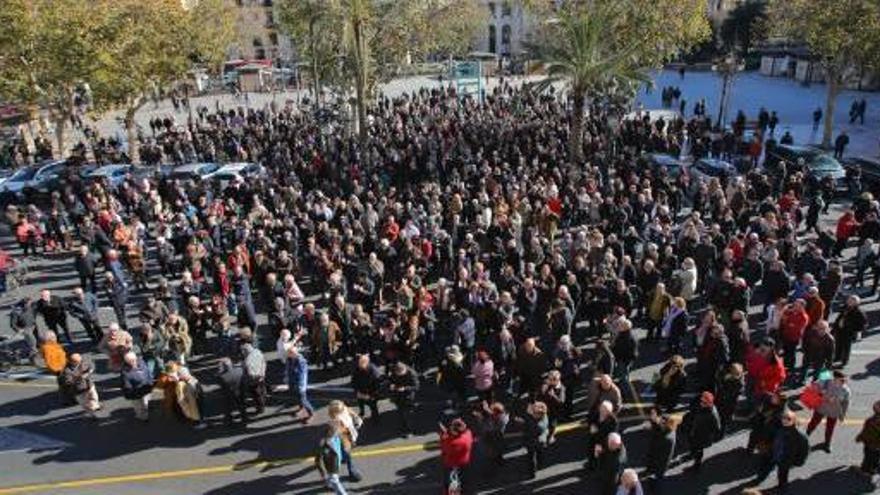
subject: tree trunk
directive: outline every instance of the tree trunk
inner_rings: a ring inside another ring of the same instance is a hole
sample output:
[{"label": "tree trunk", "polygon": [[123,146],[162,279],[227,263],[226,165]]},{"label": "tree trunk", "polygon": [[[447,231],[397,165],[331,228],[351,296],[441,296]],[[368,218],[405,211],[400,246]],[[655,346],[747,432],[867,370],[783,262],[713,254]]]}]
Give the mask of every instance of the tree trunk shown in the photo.
[{"label": "tree trunk", "polygon": [[583,130],[585,95],[583,91],[575,91],[573,97],[573,104],[570,133],[571,132],[569,144],[570,144],[570,159],[574,165],[580,165],[583,158]]},{"label": "tree trunk", "polygon": [[358,125],[358,131],[359,137],[362,142],[366,141],[368,133],[367,124],[366,106],[367,88],[367,74],[368,66],[366,58],[366,49],[362,23],[362,19],[354,19],[353,22],[356,67],[355,82]]},{"label": "tree trunk", "polygon": [[124,122],[126,130],[128,143],[128,151],[129,159],[132,164],[140,164],[139,146],[135,116],[138,107],[134,107],[126,110]]},{"label": "tree trunk", "polygon": [[824,119],[824,129],[822,143],[822,147],[826,149],[830,149],[832,144],[834,119],[834,113],[836,106],[836,100],[840,91],[841,78],[839,73],[834,69],[827,70],[827,96]]},{"label": "tree trunk", "polygon": [[318,19],[311,19],[309,26],[309,36],[311,47],[311,65],[312,89],[314,96],[314,106],[319,107],[321,102],[320,95],[320,80],[317,57],[315,25]]}]

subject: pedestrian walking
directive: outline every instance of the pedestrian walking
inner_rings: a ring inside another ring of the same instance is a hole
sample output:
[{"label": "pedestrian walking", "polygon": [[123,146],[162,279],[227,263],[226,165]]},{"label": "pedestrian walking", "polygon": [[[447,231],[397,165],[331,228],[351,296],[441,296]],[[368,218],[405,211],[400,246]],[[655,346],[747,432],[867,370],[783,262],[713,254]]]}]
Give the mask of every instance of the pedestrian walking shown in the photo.
[{"label": "pedestrian walking", "polygon": [[397,409],[401,430],[405,437],[411,436],[410,415],[414,406],[416,393],[419,388],[419,381],[418,376],[413,369],[402,362],[397,362],[395,365],[389,378],[389,387],[391,394],[391,399]]},{"label": "pedestrian walking", "polygon": [[777,472],[778,492],[783,495],[790,493],[788,487],[790,470],[795,467],[804,465],[809,454],[809,444],[807,436],[798,429],[796,413],[786,410],[781,417],[781,427],[776,431],[771,448],[763,457],[756,482],[757,485],[764,481],[775,467]]},{"label": "pedestrian walking", "polygon": [[327,488],[336,495],[348,495],[344,487],[340,478],[343,446],[341,432],[343,427],[339,421],[331,421],[324,427],[324,433],[319,443],[318,450],[315,457],[315,464]]},{"label": "pedestrian walking", "polygon": [[287,379],[288,386],[293,396],[295,405],[294,416],[297,417],[302,410],[305,414],[303,420],[303,424],[309,424],[314,416],[314,408],[308,398],[307,394],[309,383],[309,368],[308,363],[303,355],[295,345],[289,347],[287,351],[286,361]]},{"label": "pedestrian walking", "polygon": [[825,430],[823,448],[829,454],[832,450],[832,440],[836,425],[845,418],[849,406],[851,391],[847,383],[848,378],[842,371],[834,370],[832,379],[820,382],[820,389],[822,393],[822,402],[814,412],[807,426],[807,436],[811,435],[821,422],[825,419]]},{"label": "pedestrian walking", "polygon": [[648,447],[645,461],[646,473],[650,478],[651,493],[662,494],[666,473],[674,456],[679,420],[673,416],[663,415],[657,407],[651,409],[649,420],[649,436]]},{"label": "pedestrian walking", "polygon": [[355,393],[359,410],[359,415],[365,418],[365,407],[370,407],[370,420],[378,420],[379,415],[378,404],[379,395],[382,384],[382,376],[380,370],[371,362],[369,354],[362,354],[357,357],[357,363],[351,377],[351,386]]},{"label": "pedestrian walking", "polygon": [[873,403],[873,414],[864,421],[862,428],[856,438],[856,442],[863,444],[863,459],[859,469],[861,473],[871,478],[880,472],[880,400]]},{"label": "pedestrian walking", "polygon": [[443,467],[444,493],[448,495],[460,495],[467,494],[467,469],[470,464],[474,439],[473,434],[462,418],[455,418],[450,422],[448,427],[443,424],[439,424],[440,448]]},{"label": "pedestrian walking", "polygon": [[327,410],[331,421],[338,421],[342,427],[341,434],[343,439],[342,462],[346,464],[351,481],[358,482],[364,478],[355,465],[352,453],[359,436],[359,431],[363,424],[362,418],[348,407],[344,402],[337,400],[333,400],[327,405]]},{"label": "pedestrian walking", "polygon": [[234,363],[229,357],[224,357],[219,360],[216,375],[216,379],[220,387],[223,398],[223,404],[224,422],[228,425],[232,425],[234,420],[234,413],[237,412],[240,423],[247,423],[247,417],[245,395],[245,373],[241,364]]},{"label": "pedestrian walking", "polygon": [[97,417],[96,412],[101,409],[99,398],[93,379],[94,368],[90,359],[78,353],[73,353],[69,357],[63,370],[61,380],[65,387],[73,393],[86,418],[93,419]]},{"label": "pedestrian walking", "polygon": [[853,342],[859,338],[867,327],[867,317],[865,313],[861,308],[861,299],[856,295],[851,295],[847,297],[846,305],[835,321],[832,335],[833,335],[835,343],[835,352],[834,361],[839,363],[844,367],[848,365],[850,358],[852,346]]},{"label": "pedestrian walking", "polygon": [[620,478],[620,482],[615,495],[644,495],[643,488],[637,473],[634,469],[628,468],[622,471]]},{"label": "pedestrian walking", "polygon": [[68,344],[72,344],[73,340],[70,331],[67,319],[67,309],[63,300],[59,297],[53,294],[47,289],[43,289],[34,307],[37,314],[43,317],[45,323],[49,330],[57,335],[59,328],[63,330],[65,338]]},{"label": "pedestrian walking", "polygon": [[692,458],[694,462],[688,469],[694,471],[699,471],[702,465],[704,450],[712,445],[718,439],[721,432],[721,425],[719,416],[714,403],[714,395],[710,392],[703,392],[700,396],[698,401],[684,417],[682,423],[682,429],[686,435]]},{"label": "pedestrian walking", "polygon": [[241,346],[243,357],[243,366],[245,374],[244,384],[246,395],[254,401],[256,415],[260,415],[264,412],[267,400],[267,393],[265,380],[266,374],[266,362],[262,352],[250,342],[246,342]]},{"label": "pedestrian walking", "polygon": [[621,435],[615,432],[610,434],[605,444],[596,446],[595,452],[598,457],[598,466],[597,471],[600,487],[600,494],[605,495],[616,495],[621,475],[627,464],[627,454]]},{"label": "pedestrian walking", "polygon": [[84,291],[82,287],[78,287],[73,290],[73,296],[66,302],[70,312],[80,323],[83,327],[91,341],[96,345],[100,342],[103,336],[99,316],[97,299],[93,293]]}]

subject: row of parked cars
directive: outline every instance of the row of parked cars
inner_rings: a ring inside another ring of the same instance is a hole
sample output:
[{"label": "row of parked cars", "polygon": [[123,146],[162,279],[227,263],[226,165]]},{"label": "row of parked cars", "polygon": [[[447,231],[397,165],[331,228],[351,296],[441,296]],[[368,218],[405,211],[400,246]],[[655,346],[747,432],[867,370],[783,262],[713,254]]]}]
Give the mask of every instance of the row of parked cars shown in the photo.
[{"label": "row of parked cars", "polygon": [[[778,145],[765,158],[765,168],[773,167],[781,161],[785,161],[789,172],[801,171],[820,182],[827,177],[832,177],[839,191],[848,191],[850,184],[847,175],[848,170],[860,168],[863,186],[868,189],[880,189],[880,160],[858,157],[849,157],[839,161],[830,154],[816,147],[788,145]],[[655,169],[665,169],[670,176],[676,177],[683,173],[692,178],[701,178],[705,180],[723,177],[735,177],[742,174],[743,168],[724,160],[705,158],[690,163],[668,155],[656,153],[647,155],[648,163]]]},{"label": "row of parked cars", "polygon": [[74,177],[86,183],[102,181],[112,187],[117,187],[127,178],[137,179],[151,177],[162,176],[180,180],[208,180],[217,181],[223,187],[237,180],[245,180],[265,176],[265,171],[261,165],[247,162],[220,164],[216,163],[198,163],[175,166],[163,165],[157,167],[126,164],[87,165],[75,166],[64,160],[53,160],[14,170],[0,170],[0,204],[6,205],[12,202],[34,199],[57,190]]}]

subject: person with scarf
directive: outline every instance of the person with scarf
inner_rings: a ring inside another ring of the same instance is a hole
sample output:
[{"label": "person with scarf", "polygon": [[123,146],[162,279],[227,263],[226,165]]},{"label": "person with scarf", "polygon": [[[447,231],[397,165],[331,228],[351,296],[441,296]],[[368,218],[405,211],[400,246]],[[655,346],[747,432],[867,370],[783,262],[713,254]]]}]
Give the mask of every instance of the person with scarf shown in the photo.
[{"label": "person with scarf", "polygon": [[667,352],[676,355],[681,355],[684,350],[684,344],[687,333],[688,315],[686,309],[686,300],[681,297],[676,297],[668,309],[661,325],[661,336],[667,339]]}]

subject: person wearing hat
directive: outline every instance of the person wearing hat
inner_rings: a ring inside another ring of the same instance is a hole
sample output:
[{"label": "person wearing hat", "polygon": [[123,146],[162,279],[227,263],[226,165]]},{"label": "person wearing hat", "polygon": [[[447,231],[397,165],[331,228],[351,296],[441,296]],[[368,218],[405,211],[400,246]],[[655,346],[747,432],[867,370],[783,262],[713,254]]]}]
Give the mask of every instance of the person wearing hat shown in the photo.
[{"label": "person wearing hat", "polygon": [[699,397],[699,402],[683,417],[682,428],[686,434],[694,464],[688,469],[700,471],[702,463],[704,450],[709,447],[718,439],[721,432],[721,421],[714,403],[715,399],[711,392],[705,391]]},{"label": "person wearing hat", "polygon": [[466,404],[467,395],[466,393],[467,377],[467,372],[464,366],[464,356],[457,345],[452,345],[446,348],[445,356],[440,363],[437,378],[438,383],[451,397],[447,402],[448,404],[455,401],[460,405]]}]

